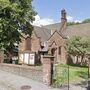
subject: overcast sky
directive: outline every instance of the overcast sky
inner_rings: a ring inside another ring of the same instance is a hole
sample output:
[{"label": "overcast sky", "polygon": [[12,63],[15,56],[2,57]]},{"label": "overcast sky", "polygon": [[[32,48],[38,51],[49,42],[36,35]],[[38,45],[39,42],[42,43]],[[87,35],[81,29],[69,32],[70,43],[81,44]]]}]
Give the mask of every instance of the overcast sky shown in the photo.
[{"label": "overcast sky", "polygon": [[75,22],[84,20],[85,19],[90,17],[90,0],[33,0],[33,5],[38,14],[37,15],[35,18],[37,19],[35,20],[34,24],[39,25],[45,25],[54,23],[59,22],[60,22],[61,15],[60,13],[61,9],[65,8],[63,9],[65,9],[67,13],[67,17],[68,21],[75,21]]}]

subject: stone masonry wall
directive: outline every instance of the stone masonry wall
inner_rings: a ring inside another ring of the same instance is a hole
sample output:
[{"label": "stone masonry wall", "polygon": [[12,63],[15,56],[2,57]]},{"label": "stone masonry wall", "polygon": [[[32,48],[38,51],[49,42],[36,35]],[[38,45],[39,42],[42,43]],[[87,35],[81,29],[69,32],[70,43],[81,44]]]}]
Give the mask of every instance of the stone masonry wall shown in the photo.
[{"label": "stone masonry wall", "polygon": [[41,68],[39,67],[30,66],[26,66],[22,65],[23,66],[19,65],[5,64],[0,64],[0,70],[1,70],[11,73],[22,76],[35,80],[41,82],[43,82],[43,73]]}]

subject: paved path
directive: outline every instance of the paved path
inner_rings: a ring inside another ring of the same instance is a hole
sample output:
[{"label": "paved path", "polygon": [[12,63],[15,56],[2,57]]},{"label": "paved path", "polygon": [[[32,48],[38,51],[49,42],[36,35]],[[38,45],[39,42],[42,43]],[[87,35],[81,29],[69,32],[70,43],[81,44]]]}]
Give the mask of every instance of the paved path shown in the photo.
[{"label": "paved path", "polygon": [[[32,80],[24,77],[12,74],[8,73],[9,72],[0,71],[0,90],[23,90],[20,88],[24,85],[32,86],[30,87],[33,89],[30,90],[67,90],[69,89],[67,89],[67,87],[60,89],[54,89],[50,87],[47,87],[47,86],[43,84]],[[81,86],[70,85],[70,89],[69,90],[80,90],[86,90],[86,89],[81,87]],[[31,89],[22,89],[25,90],[29,90]]]},{"label": "paved path", "polygon": [[[28,86],[31,86],[32,88],[31,90],[58,90],[58,89],[52,89],[51,87],[48,87],[45,85],[41,83],[32,80],[21,76],[15,75],[7,72],[8,72],[0,71],[0,90],[21,90],[21,88],[23,85],[28,85]],[[60,90],[60,89],[59,90]]]}]

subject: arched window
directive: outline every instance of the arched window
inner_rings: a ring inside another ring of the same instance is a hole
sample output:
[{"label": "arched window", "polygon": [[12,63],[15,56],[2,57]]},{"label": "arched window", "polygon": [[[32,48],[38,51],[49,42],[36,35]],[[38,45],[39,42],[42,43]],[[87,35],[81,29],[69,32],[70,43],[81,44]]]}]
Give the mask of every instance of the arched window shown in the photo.
[{"label": "arched window", "polygon": [[61,55],[61,45],[59,48],[58,54]]},{"label": "arched window", "polygon": [[54,55],[55,53],[56,48],[52,48],[51,50],[51,54]]},{"label": "arched window", "polygon": [[31,50],[31,41],[30,37],[27,37],[25,40],[25,46],[26,50]]}]

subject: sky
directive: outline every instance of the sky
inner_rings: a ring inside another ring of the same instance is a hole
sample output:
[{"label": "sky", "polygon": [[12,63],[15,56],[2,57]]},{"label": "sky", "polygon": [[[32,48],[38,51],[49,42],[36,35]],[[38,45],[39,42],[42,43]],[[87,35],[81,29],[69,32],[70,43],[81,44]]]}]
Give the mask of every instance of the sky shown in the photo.
[{"label": "sky", "polygon": [[90,17],[90,0],[33,0],[32,4],[34,8],[34,9],[37,13],[37,15],[35,17],[34,25],[40,26],[41,25],[46,25],[60,22],[61,14],[61,10],[64,9],[65,9],[67,13],[67,17],[68,21],[72,21],[71,22],[73,21],[78,22],[76,21],[80,22],[85,19]]}]

